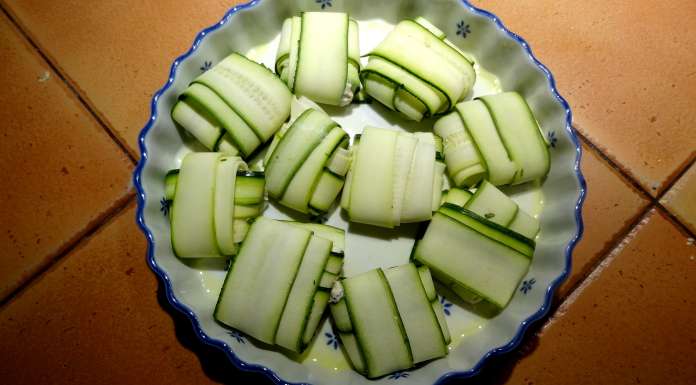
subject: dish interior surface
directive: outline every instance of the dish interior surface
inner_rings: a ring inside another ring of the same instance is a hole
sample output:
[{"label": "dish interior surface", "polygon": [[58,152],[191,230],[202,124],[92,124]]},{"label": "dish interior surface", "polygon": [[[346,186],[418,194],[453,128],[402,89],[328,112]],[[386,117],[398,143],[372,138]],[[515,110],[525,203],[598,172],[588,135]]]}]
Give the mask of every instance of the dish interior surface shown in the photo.
[{"label": "dish interior surface", "polygon": [[[139,221],[150,240],[149,261],[155,272],[164,279],[169,302],[192,318],[196,332],[204,341],[223,348],[238,366],[264,372],[277,382],[346,383],[368,383],[367,379],[352,371],[329,321],[325,319],[312,344],[302,355],[292,356],[253,340],[214,321],[212,314],[225,274],[224,265],[216,261],[183,262],[172,254],[163,181],[167,171],[178,167],[187,152],[205,150],[186,134],[176,129],[169,113],[177,97],[193,79],[235,50],[273,69],[282,20],[301,11],[346,11],[359,22],[361,55],[367,53],[402,19],[424,16],[447,34],[448,38],[474,60],[478,80],[468,98],[514,90],[524,95],[537,118],[551,151],[551,169],[546,181],[503,189],[527,212],[540,219],[541,228],[532,265],[507,308],[494,318],[484,318],[444,291],[439,291],[452,337],[449,355],[409,371],[390,375],[378,380],[384,382],[400,379],[404,382],[433,383],[446,376],[475,374],[486,356],[513,348],[530,322],[542,316],[548,308],[553,291],[569,270],[570,253],[581,231],[579,211],[584,191],[584,182],[578,169],[579,145],[570,128],[570,112],[564,100],[556,93],[547,70],[535,61],[522,42],[494,22],[489,14],[464,3],[453,1],[365,1],[308,0],[280,2],[259,1],[233,8],[220,23],[199,35],[192,50],[175,62],[169,81],[153,103],[153,117],[141,135],[143,158],[136,172],[135,183],[139,191]],[[336,204],[324,219],[326,223],[346,230],[345,275],[350,276],[378,267],[396,266],[407,262],[420,224],[403,225],[393,230],[347,222],[346,216]],[[407,121],[376,102],[366,104],[352,104],[344,108],[322,106],[352,137],[368,125],[410,131],[431,131],[434,118],[419,123]],[[307,221],[311,219],[271,202],[264,213],[267,217]]]}]

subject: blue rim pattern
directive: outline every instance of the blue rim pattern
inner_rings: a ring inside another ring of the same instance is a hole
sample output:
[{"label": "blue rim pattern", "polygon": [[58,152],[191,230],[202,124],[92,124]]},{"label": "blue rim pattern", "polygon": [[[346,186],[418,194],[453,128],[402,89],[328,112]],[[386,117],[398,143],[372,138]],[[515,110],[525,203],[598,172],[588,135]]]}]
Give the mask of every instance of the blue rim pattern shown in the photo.
[{"label": "blue rim pattern", "polygon": [[[136,222],[147,238],[147,261],[149,266],[164,284],[166,298],[173,308],[185,314],[191,322],[196,337],[203,343],[221,349],[235,366],[241,370],[264,374],[276,384],[294,384],[285,381],[272,370],[264,366],[246,362],[237,357],[228,344],[223,341],[212,338],[205,334],[195,313],[176,298],[168,274],[157,265],[154,256],[154,246],[153,235],[145,223],[143,213],[146,197],[141,182],[141,173],[148,159],[145,138],[157,118],[157,103],[162,94],[173,84],[176,71],[182,61],[186,59],[197,50],[204,38],[210,33],[228,23],[232,15],[241,10],[252,8],[262,0],[253,0],[229,9],[220,21],[198,33],[190,49],[185,53],[175,59],[170,68],[168,80],[154,95],[151,101],[151,113],[148,122],[139,134],[138,142],[140,151],[140,159],[134,171],[133,182],[137,192],[137,201]],[[489,19],[501,30],[523,47],[528,56],[547,78],[552,92],[557,101],[562,105],[566,113],[566,130],[576,148],[576,155],[574,168],[580,187],[580,191],[575,208],[575,217],[577,228],[577,233],[566,246],[565,255],[566,262],[564,271],[546,289],[544,303],[539,310],[521,323],[514,337],[506,344],[490,350],[470,370],[447,372],[434,383],[439,385],[450,379],[472,377],[479,373],[486,361],[491,357],[510,352],[520,344],[529,326],[545,316],[549,311],[556,289],[569,275],[572,262],[572,252],[584,231],[584,227],[581,212],[587,189],[585,180],[580,169],[580,162],[582,154],[580,142],[572,126],[572,113],[568,103],[558,92],[553,74],[534,55],[528,43],[521,37],[508,29],[494,13],[475,7],[466,0],[460,0],[461,4],[473,13],[480,15]]]}]

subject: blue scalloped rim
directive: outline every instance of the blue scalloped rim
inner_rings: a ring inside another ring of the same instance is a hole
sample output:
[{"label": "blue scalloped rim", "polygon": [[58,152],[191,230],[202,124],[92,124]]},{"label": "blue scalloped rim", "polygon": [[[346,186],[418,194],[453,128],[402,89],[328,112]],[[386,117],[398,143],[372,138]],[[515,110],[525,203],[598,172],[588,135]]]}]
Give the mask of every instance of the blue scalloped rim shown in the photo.
[{"label": "blue scalloped rim", "polygon": [[[169,277],[157,264],[154,258],[154,243],[152,234],[145,223],[143,215],[145,200],[145,193],[141,183],[141,174],[148,157],[144,139],[157,118],[157,103],[160,97],[171,85],[174,81],[176,70],[181,62],[190,56],[200,45],[206,35],[229,22],[231,16],[240,10],[254,7],[260,0],[255,0],[236,6],[228,10],[219,22],[203,30],[197,35],[191,48],[172,63],[167,82],[154,95],[151,101],[151,114],[148,122],[139,135],[140,160],[134,172],[133,181],[137,191],[137,204],[136,221],[148,240],[147,261],[150,267],[164,284],[166,297],[171,306],[184,314],[190,319],[196,336],[204,343],[221,349],[238,369],[248,371],[262,373],[269,377],[275,384],[292,384],[283,380],[272,370],[264,366],[248,363],[237,357],[226,342],[210,338],[204,333],[194,312],[182,303],[175,297]],[[488,358],[511,351],[519,345],[526,331],[531,324],[545,316],[550,308],[555,290],[567,277],[571,268],[571,257],[573,249],[582,236],[584,229],[581,212],[586,192],[586,183],[579,166],[582,153],[580,142],[572,127],[572,113],[566,100],[558,93],[553,75],[533,54],[529,45],[524,39],[507,29],[496,15],[472,5],[465,0],[461,0],[462,5],[472,12],[483,16],[495,23],[498,28],[520,44],[526,51],[529,57],[545,74],[554,96],[564,108],[566,112],[566,129],[576,148],[576,156],[574,168],[580,187],[580,193],[575,208],[575,218],[578,231],[575,236],[568,244],[565,251],[566,266],[562,274],[547,287],[544,304],[539,310],[521,323],[514,337],[507,344],[493,349],[486,353],[472,369],[465,371],[455,371],[444,374],[435,383],[440,384],[449,379],[471,377],[479,372]]]}]

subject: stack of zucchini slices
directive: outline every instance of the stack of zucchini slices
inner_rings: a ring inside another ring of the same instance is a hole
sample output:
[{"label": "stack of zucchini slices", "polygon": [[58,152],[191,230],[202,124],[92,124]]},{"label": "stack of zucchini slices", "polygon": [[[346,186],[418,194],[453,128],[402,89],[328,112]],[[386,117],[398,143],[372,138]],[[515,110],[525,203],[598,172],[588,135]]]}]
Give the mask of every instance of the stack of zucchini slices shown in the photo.
[{"label": "stack of zucchini slices", "polygon": [[[353,367],[370,379],[447,355],[450,335],[432,278],[472,305],[484,304],[500,311],[507,305],[531,264],[540,223],[496,187],[540,180],[550,171],[548,148],[528,104],[517,92],[507,92],[462,102],[471,91],[476,77],[472,62],[446,38],[443,32],[422,18],[400,22],[370,54],[361,72],[357,23],[344,13],[307,12],[284,21],[275,66],[277,76],[260,64],[234,53],[196,79],[182,94],[172,111],[172,119],[212,151],[187,154],[179,169],[166,174],[165,197],[170,203],[171,236],[174,253],[181,258],[220,258],[234,255],[213,314],[216,320],[258,340],[300,354],[313,339],[329,302],[333,321]],[[343,277],[345,231],[322,224],[276,220],[262,217],[266,194],[283,206],[313,216],[329,212],[342,190],[341,205],[351,221],[389,228],[405,223],[431,221],[423,235],[414,245],[410,264],[373,270],[348,278]],[[341,106],[350,103],[362,85],[365,93],[411,120],[442,114],[431,132],[404,132],[367,126],[350,146],[350,137],[317,103]],[[263,172],[249,171],[246,160],[273,137],[263,159]]]},{"label": "stack of zucchini slices", "polygon": [[237,254],[239,245],[246,236],[249,226],[248,222],[262,213],[264,206],[264,189],[265,181],[263,173],[248,171],[245,163],[238,157],[224,155],[220,153],[190,153],[184,158],[180,169],[169,172],[166,178],[165,198],[171,202],[171,235],[173,251],[179,258],[212,258],[223,257]]},{"label": "stack of zucchini slices", "polygon": [[[489,182],[483,181],[474,193],[457,188],[451,189],[443,196],[443,204],[433,217],[422,239],[416,243],[412,256],[417,262],[430,266],[435,278],[467,302],[475,305],[483,301],[492,311],[500,311],[506,306],[514,293],[515,289],[528,270],[534,252],[535,244],[534,240],[539,230],[539,221],[520,209],[517,204]],[[451,250],[467,250],[454,255]]]},{"label": "stack of zucchini slices", "polygon": [[192,135],[209,150],[247,158],[262,144],[269,140],[288,118],[291,94],[286,85],[264,66],[248,59],[242,55],[233,53],[196,79],[182,94],[172,110],[172,119]]},{"label": "stack of zucchini slices", "polygon": [[295,95],[303,95],[316,102],[332,105],[344,106],[350,103],[360,85],[359,75],[360,67],[360,53],[358,39],[358,24],[345,13],[317,12],[304,12],[300,15],[284,20],[275,66],[276,72]]},{"label": "stack of zucchini slices", "polygon": [[331,314],[350,360],[356,370],[370,378],[378,377],[392,372],[411,368],[416,364],[446,355],[450,337],[442,308],[439,304],[431,276],[427,267],[423,266],[417,268],[413,263],[385,269],[376,269],[339,281],[332,292]]},{"label": "stack of zucchini slices", "polygon": [[351,221],[391,228],[403,223],[425,221],[431,218],[433,209],[437,209],[441,198],[444,169],[444,164],[436,161],[436,145],[432,133],[409,133],[371,127],[367,127],[353,146],[354,157],[342,196],[342,207],[347,211]]},{"label": "stack of zucchini slices", "polygon": [[[259,217],[254,221],[240,250],[229,269],[214,312],[215,320],[237,329],[265,343],[279,346],[294,352],[301,352],[313,338],[329,300],[331,287],[342,267],[343,231],[329,226],[300,224]],[[324,282],[321,277],[335,277]]]},{"label": "stack of zucchini slices", "polygon": [[292,114],[297,117],[277,133],[266,154],[264,162],[267,179],[267,189],[269,196],[285,206],[304,213],[318,214],[327,212],[344,186],[344,180],[349,168],[351,155],[348,149],[349,135],[317,105],[304,98],[293,101]]},{"label": "stack of zucchini slices", "polygon": [[508,92],[499,94],[486,96],[458,104],[453,112],[440,118],[434,125],[434,132],[443,139],[445,163],[449,174],[456,186],[472,186],[485,178],[496,186],[522,183],[541,179],[548,173],[550,162],[547,146],[537,122],[525,100],[517,92]]},{"label": "stack of zucchini slices", "polygon": [[445,34],[422,17],[415,20],[407,20],[400,22],[374,50],[369,53],[369,60],[360,76],[365,90],[370,96],[391,109],[399,112],[409,119],[419,121],[425,117],[447,112],[459,101],[463,100],[470,92],[474,84],[476,75],[472,64],[457,47],[447,40]]}]

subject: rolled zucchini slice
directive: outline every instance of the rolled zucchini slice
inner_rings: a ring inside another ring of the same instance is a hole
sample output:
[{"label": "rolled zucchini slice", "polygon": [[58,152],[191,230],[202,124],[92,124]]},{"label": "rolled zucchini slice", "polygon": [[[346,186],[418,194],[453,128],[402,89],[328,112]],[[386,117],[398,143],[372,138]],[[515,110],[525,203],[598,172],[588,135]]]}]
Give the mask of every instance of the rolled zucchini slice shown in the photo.
[{"label": "rolled zucchini slice", "polygon": [[[263,173],[246,171],[247,166],[240,158],[219,153],[190,153],[183,159],[181,169],[170,171],[165,178],[165,199],[172,202],[172,208],[170,212],[172,246],[175,254],[181,258],[209,258],[229,256],[237,253],[239,244],[244,238],[249,225],[245,221],[261,214],[264,206],[264,182]],[[243,205],[253,203],[250,207]]]},{"label": "rolled zucchini slice", "polygon": [[349,173],[350,184],[344,189],[342,203],[352,221],[390,228],[397,226],[402,223],[426,221],[431,218],[435,198],[439,202],[442,186],[442,168],[436,164],[435,142],[431,133],[408,133],[370,127],[366,127],[361,136],[359,146],[354,146],[355,157]]},{"label": "rolled zucchini slice", "polygon": [[270,138],[288,118],[291,94],[286,85],[264,66],[248,59],[242,55],[233,53],[196,79],[182,94],[172,111],[172,119],[190,133],[209,150],[223,152],[228,155],[238,155],[246,158]]},{"label": "rolled zucchini slice", "polygon": [[299,353],[305,348],[315,334],[329,299],[329,292],[319,285],[332,254],[333,242],[300,224],[259,217],[254,221],[226,277],[214,314],[216,320],[228,326],[239,330],[258,340]]},{"label": "rolled zucchini slice", "polygon": [[369,60],[361,75],[367,93],[391,109],[401,112],[406,118],[419,121],[424,117],[447,112],[453,108],[456,103],[464,98],[472,89],[476,76],[472,63],[445,37],[444,33],[423,17],[415,20],[407,20],[400,22],[374,50],[369,53]]},{"label": "rolled zucchini slice", "polygon": [[[528,271],[534,251],[534,241],[497,224],[464,208],[445,203],[434,215],[423,237],[415,244],[412,256],[416,261],[429,267],[433,276],[460,296],[463,300],[473,303],[485,301],[501,311],[510,300],[521,280]],[[459,253],[453,253],[452,250],[466,250]]]},{"label": "rolled zucchini slice", "polygon": [[275,66],[276,72],[295,94],[304,96],[318,103],[341,106],[349,104],[360,86],[359,80],[360,60],[358,36],[358,24],[345,13],[327,12],[304,12],[300,15],[284,20]]},{"label": "rolled zucchini slice", "polygon": [[387,269],[377,269],[352,277],[342,279],[336,287],[343,289],[339,298],[332,298],[331,311],[332,317],[343,339],[348,341],[346,348],[349,358],[354,367],[369,378],[376,378],[400,370],[411,368],[416,364],[446,355],[449,335],[444,320],[444,314],[438,315],[443,309],[434,306],[424,285],[433,286],[430,275],[421,274],[413,263]]},{"label": "rolled zucchini slice", "polygon": [[327,114],[317,107],[305,109],[286,130],[278,133],[266,157],[265,170],[267,177],[267,190],[270,197],[276,199],[280,204],[304,213],[320,213],[328,211],[338,196],[343,186],[347,165],[350,161],[347,150],[349,137],[346,132],[326,115]]},{"label": "rolled zucchini slice", "polygon": [[515,176],[510,184],[518,184],[544,178],[550,169],[550,160],[549,151],[538,123],[525,99],[516,92],[506,92],[500,94],[485,96],[480,98],[488,110],[497,128],[501,138],[511,158],[518,166],[520,171]]},{"label": "rolled zucchini slice", "polygon": [[459,103],[453,112],[440,118],[434,125],[434,132],[443,139],[443,153],[449,174],[457,187],[472,187],[484,178],[497,186],[523,183],[544,178],[548,172],[550,165],[548,150],[538,124],[525,100],[517,92],[507,92],[502,94],[484,96],[477,100]]}]

